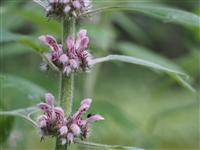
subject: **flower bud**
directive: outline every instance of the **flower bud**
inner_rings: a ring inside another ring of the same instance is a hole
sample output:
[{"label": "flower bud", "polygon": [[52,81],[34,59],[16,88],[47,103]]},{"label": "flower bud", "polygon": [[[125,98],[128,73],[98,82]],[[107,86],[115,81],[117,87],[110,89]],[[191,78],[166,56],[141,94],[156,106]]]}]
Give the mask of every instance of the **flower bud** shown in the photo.
[{"label": "flower bud", "polygon": [[67,141],[66,142],[66,138],[61,138],[61,144],[64,145],[65,145]]},{"label": "flower bud", "polygon": [[62,54],[59,58],[59,60],[62,64],[66,64],[68,62],[68,58],[66,54]]},{"label": "flower bud", "polygon": [[68,131],[68,130],[67,126],[62,126],[59,130],[61,136],[66,135]]},{"label": "flower bud", "polygon": [[70,127],[70,128],[75,135],[79,135],[81,132],[80,127],[76,124],[72,124]]},{"label": "flower bud", "polygon": [[68,133],[67,136],[68,141],[72,143],[73,143],[73,139],[74,135],[72,133]]}]

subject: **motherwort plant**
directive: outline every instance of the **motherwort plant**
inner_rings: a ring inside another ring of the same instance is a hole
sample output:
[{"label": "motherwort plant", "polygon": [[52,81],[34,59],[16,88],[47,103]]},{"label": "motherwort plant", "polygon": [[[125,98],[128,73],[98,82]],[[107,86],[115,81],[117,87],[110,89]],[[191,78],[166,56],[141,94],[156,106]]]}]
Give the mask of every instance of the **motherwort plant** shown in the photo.
[{"label": "motherwort plant", "polygon": [[[76,26],[77,19],[82,19],[87,18],[96,13],[112,10],[132,10],[142,12],[154,16],[163,20],[172,21],[179,23],[182,23],[199,26],[199,17],[190,13],[178,10],[166,8],[161,8],[156,6],[132,5],[123,5],[109,6],[93,9],[91,1],[87,0],[32,0],[44,8],[45,13],[44,18],[48,18],[47,23],[53,19],[58,20],[62,25],[62,33],[56,33],[61,35],[61,43],[50,34],[38,36],[38,41],[42,44],[39,46],[31,40],[23,42],[22,40],[17,39],[18,42],[38,52],[43,59],[41,66],[41,69],[47,72],[51,69],[59,73],[59,90],[58,103],[54,103],[54,96],[50,93],[46,93],[45,98],[45,102],[40,101],[36,107],[29,107],[25,109],[21,109],[12,111],[1,111],[0,116],[4,115],[17,116],[24,118],[30,123],[37,128],[41,141],[48,137],[53,137],[56,141],[54,150],[66,150],[70,148],[70,145],[75,144],[95,148],[100,148],[108,150],[112,149],[115,150],[140,150],[140,148],[130,147],[115,145],[108,145],[89,142],[84,140],[91,134],[89,123],[105,119],[99,114],[88,113],[86,118],[84,115],[90,107],[92,99],[88,98],[84,99],[80,102],[80,106],[74,114],[72,114],[72,109],[74,89],[74,75],[78,75],[81,71],[86,74],[91,72],[92,67],[96,64],[108,61],[121,61],[147,67],[156,70],[156,69],[164,72],[184,86],[195,95],[197,95],[196,91],[181,77],[187,77],[187,75],[179,71],[165,67],[157,63],[134,57],[114,54],[99,58],[95,58],[91,53],[92,51],[88,46],[90,41],[86,29],[80,29],[77,33]],[[43,110],[43,114],[38,116],[36,120],[31,119],[30,115],[37,112],[41,112]]]}]

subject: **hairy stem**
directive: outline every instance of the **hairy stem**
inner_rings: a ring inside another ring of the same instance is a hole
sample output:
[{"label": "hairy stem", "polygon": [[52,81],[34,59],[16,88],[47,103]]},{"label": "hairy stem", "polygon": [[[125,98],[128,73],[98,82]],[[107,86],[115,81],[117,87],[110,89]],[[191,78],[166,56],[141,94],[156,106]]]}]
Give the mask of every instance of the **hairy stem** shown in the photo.
[{"label": "hairy stem", "polygon": [[[59,104],[63,109],[65,113],[65,117],[67,118],[70,116],[72,108],[73,95],[74,85],[74,74],[72,73],[68,76],[65,74],[61,72],[60,73],[59,93]],[[64,53],[67,53],[67,39],[70,35],[74,37],[75,33],[75,20],[74,18],[64,19],[63,17],[62,24],[62,42]],[[56,140],[55,150],[67,150],[67,145],[66,143],[63,147],[61,144],[58,138]]]},{"label": "hairy stem", "polygon": [[68,146],[67,144],[63,145],[61,145],[61,141],[58,140],[58,138],[56,139],[55,150],[67,150]]}]

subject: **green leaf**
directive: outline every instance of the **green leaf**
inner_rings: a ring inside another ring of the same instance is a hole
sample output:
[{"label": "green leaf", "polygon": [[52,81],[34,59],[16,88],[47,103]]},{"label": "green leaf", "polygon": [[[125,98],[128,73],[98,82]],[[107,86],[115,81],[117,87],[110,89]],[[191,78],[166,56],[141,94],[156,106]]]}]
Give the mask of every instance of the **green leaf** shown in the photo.
[{"label": "green leaf", "polygon": [[101,148],[105,150],[144,150],[144,149],[133,147],[122,146],[116,145],[111,145],[101,144],[89,142],[83,141],[77,140],[79,139],[74,139],[74,143],[82,146],[93,148]]},{"label": "green leaf", "polygon": [[43,15],[34,13],[33,11],[29,11],[16,9],[5,9],[7,10],[3,12],[2,11],[3,15],[7,13],[15,15],[18,15],[21,19],[22,17],[33,22],[37,24],[43,32],[43,34],[46,33],[46,34],[50,31],[52,32],[50,33],[58,34],[56,33],[61,33],[61,24],[58,22],[54,20],[52,20],[48,22],[48,19]]},{"label": "green leaf", "polygon": [[193,93],[195,97],[196,96],[198,100],[199,98],[199,96],[195,89],[188,83],[184,80],[178,75],[176,74],[172,74],[170,73],[169,75],[176,80],[179,84],[183,86]]},{"label": "green leaf", "polygon": [[42,54],[45,52],[48,52],[49,50],[48,48],[37,39],[27,36],[19,34],[13,33],[3,30],[1,30],[2,36],[1,40],[0,41],[1,42],[5,42],[16,41],[21,44],[35,51],[39,54],[41,55]]},{"label": "green leaf", "polygon": [[133,10],[144,13],[163,20],[166,22],[175,22],[181,24],[191,25],[195,26],[199,26],[200,17],[196,15],[185,11],[168,8],[162,7],[153,6],[137,5],[133,5],[125,6],[127,5],[121,6],[123,5],[119,5],[115,6],[111,6],[99,8],[93,10],[89,12],[82,14],[82,16],[85,16],[100,12],[102,12],[112,10]]},{"label": "green leaf", "polygon": [[179,76],[183,76],[187,78],[189,77],[185,74],[181,72],[171,69],[168,68],[153,62],[137,58],[128,56],[118,55],[108,55],[110,56],[95,59],[90,63],[93,64],[93,65],[99,63],[113,60],[118,61],[120,61],[135,64],[147,67],[154,69],[160,70],[165,72],[175,79],[177,81],[183,85],[190,91],[195,95],[198,96],[197,92],[186,82]]},{"label": "green leaf", "polygon": [[[150,39],[143,29],[138,25],[129,17],[124,13],[120,11],[117,12],[113,14],[115,15],[113,15],[112,20],[126,32],[125,34],[127,34],[131,36],[133,38],[138,42],[142,44],[147,44],[152,45],[152,43]],[[134,31],[135,32],[130,32],[130,31]]]},{"label": "green leaf", "polygon": [[2,44],[2,52],[0,56],[0,58],[8,56],[12,56],[10,55],[14,56],[19,55],[30,52],[29,48],[27,49],[28,48],[18,43],[14,42],[7,44]]},{"label": "green leaf", "polygon": [[32,125],[37,128],[37,124],[36,122],[32,120],[30,116],[35,113],[41,110],[38,109],[40,108],[34,107],[30,107],[23,109],[19,109],[11,111],[2,111],[0,112],[0,116],[17,116],[21,117],[27,121]]},{"label": "green leaf", "polygon": [[44,44],[40,43],[41,44],[38,43],[39,41],[38,42],[34,41],[36,40],[30,37],[23,37],[25,38],[17,39],[17,43],[18,42],[23,45],[35,51],[40,55],[41,55],[45,52],[48,52],[49,50]]},{"label": "green leaf", "polygon": [[5,78],[3,78],[1,87],[4,88],[12,88],[16,89],[22,93],[26,98],[31,100],[32,101],[36,103],[38,103],[44,100],[44,97],[47,92],[44,89],[33,83],[24,79],[18,77],[5,74],[4,73]]},{"label": "green leaf", "polygon": [[5,38],[4,38],[2,38],[2,41],[11,41],[15,40],[19,43],[28,48],[33,50],[39,54],[48,64],[51,68],[59,72],[60,70],[49,60],[48,59],[43,53],[51,51],[46,47],[48,46],[46,46],[37,39],[37,40],[33,38],[28,36],[24,36],[22,35],[16,34],[2,30],[3,32],[3,37],[4,37],[4,33],[5,34]]},{"label": "green leaf", "polygon": [[6,42],[13,41],[24,37],[26,36],[14,33],[9,32],[2,29],[0,30],[2,37],[1,35],[0,42]]},{"label": "green leaf", "polygon": [[157,123],[163,119],[167,118],[168,117],[172,117],[170,116],[175,115],[182,112],[188,112],[189,110],[193,110],[198,109],[198,102],[196,102],[198,101],[194,102],[190,104],[179,106],[177,108],[177,106],[173,108],[166,109],[158,113],[157,113],[151,117],[149,124],[149,131],[153,131]]},{"label": "green leaf", "polygon": [[93,65],[99,63],[113,60],[115,61],[119,61],[135,64],[143,66],[148,67],[155,69],[161,70],[165,72],[170,73],[181,75],[187,77],[188,77],[187,75],[181,72],[177,71],[167,68],[155,63],[141,59],[133,57],[121,55],[108,55],[108,56],[100,58],[95,59],[90,63]]},{"label": "green leaf", "polygon": [[[12,128],[14,121],[14,117],[10,116],[1,116],[0,114],[0,130],[1,128],[0,133],[0,145],[6,141],[6,140],[9,136],[12,129]],[[0,102],[0,107],[1,111],[5,109],[1,101]]]}]

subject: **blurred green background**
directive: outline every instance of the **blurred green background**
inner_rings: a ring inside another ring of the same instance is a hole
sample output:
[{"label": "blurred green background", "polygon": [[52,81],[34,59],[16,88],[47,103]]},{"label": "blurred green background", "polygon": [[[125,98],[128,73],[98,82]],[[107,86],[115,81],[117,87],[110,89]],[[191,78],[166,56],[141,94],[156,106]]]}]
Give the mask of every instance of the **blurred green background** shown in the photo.
[{"label": "blurred green background", "polygon": [[[94,99],[88,112],[98,113],[105,117],[105,121],[100,121],[91,125],[92,133],[88,140],[94,142],[99,143],[132,146],[148,149],[187,149],[191,150],[200,148],[199,115],[199,101],[186,89],[180,85],[166,74],[138,66],[119,62],[108,62],[93,66],[91,74],[76,74],[73,112],[78,108],[82,99],[89,97]],[[156,62],[168,67],[175,68],[180,67],[191,77],[187,80],[199,93],[200,77],[199,56],[200,28],[182,25],[173,23],[166,20],[158,20],[138,12],[134,11],[110,11],[100,14],[96,14],[90,18],[77,20],[77,31],[82,28],[88,30],[87,34],[90,39],[90,49],[95,58],[112,54],[119,54],[128,55]],[[1,84],[6,84],[1,91],[1,110],[12,110],[32,106],[36,106],[37,102],[34,98],[27,94],[25,90],[20,89],[20,80],[26,80],[34,83],[43,88],[54,95],[58,99],[58,84],[59,74],[53,71],[49,71],[48,76],[38,68],[42,61],[41,57],[34,52],[14,41],[10,40],[1,41],[1,71],[4,77]],[[44,10],[38,5],[31,1],[24,1],[20,0],[12,1],[1,0],[1,29],[17,34],[30,35],[36,42],[39,35],[49,34],[54,36],[60,41],[61,30],[59,21],[51,20],[48,22],[44,15]],[[3,129],[1,132],[1,141],[5,141],[1,146],[2,149],[53,149],[54,140],[46,138],[41,144],[36,130],[28,123],[20,118],[3,117],[0,124]],[[108,2],[94,0],[93,4],[95,8],[115,4],[134,4],[159,5],[187,11],[200,15],[199,1],[176,1],[150,0],[147,2],[130,1],[118,2],[113,0]],[[5,81],[12,78],[15,86],[9,86]],[[71,149],[89,149],[82,147],[72,145]],[[12,128],[11,133],[8,131]],[[27,89],[32,88],[27,86]]]}]

